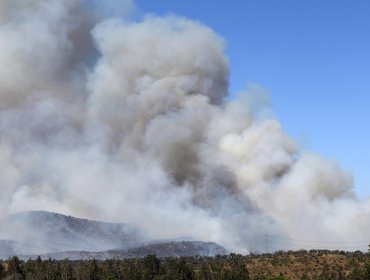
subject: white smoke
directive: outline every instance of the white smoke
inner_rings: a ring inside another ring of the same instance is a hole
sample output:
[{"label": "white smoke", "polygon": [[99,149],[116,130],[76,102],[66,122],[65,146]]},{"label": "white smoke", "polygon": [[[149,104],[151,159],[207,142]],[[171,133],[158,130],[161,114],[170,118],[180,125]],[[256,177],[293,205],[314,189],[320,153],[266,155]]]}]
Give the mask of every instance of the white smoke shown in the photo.
[{"label": "white smoke", "polygon": [[138,23],[116,18],[104,19],[110,11],[125,12],[135,6],[129,1],[121,1],[121,8],[105,5],[102,14],[102,2],[66,0],[61,1],[1,0],[0,7],[0,211],[2,216],[22,210],[44,210],[90,218],[133,223],[141,226],[154,238],[174,238],[184,236],[217,242],[232,250],[244,252],[263,248],[266,242],[263,236],[268,236],[270,249],[282,248],[281,238],[325,240],[366,240],[370,227],[367,218],[370,211],[369,200],[359,202],[352,190],[352,178],[335,163],[319,156],[298,151],[296,145],[283,131],[279,122],[255,109],[265,104],[266,96],[253,88],[238,100],[224,102],[228,92],[228,62],[224,54],[224,42],[211,29],[199,23],[173,16],[161,18],[150,15]]}]

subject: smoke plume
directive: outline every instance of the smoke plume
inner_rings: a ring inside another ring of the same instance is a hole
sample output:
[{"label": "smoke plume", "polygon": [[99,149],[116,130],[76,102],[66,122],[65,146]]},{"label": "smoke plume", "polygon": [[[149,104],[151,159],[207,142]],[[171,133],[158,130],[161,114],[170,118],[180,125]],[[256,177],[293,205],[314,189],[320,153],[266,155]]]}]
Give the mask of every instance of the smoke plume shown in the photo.
[{"label": "smoke plume", "polygon": [[292,240],[366,240],[370,227],[368,220],[370,205],[369,200],[361,201],[354,194],[352,177],[333,161],[298,150],[293,140],[286,135],[278,121],[260,113],[257,109],[268,105],[260,89],[252,87],[235,100],[224,101],[228,94],[228,61],[224,54],[224,41],[209,28],[199,23],[177,16],[148,16],[140,21],[131,21],[117,12],[133,8],[133,2],[121,1],[121,7],[103,5],[97,1],[69,0],[1,0],[0,6],[0,213],[4,217],[11,213],[27,210],[47,210],[86,218],[133,223],[144,229],[154,238],[173,238],[184,237],[217,242],[236,252],[262,251],[268,242],[269,250],[293,247]]}]

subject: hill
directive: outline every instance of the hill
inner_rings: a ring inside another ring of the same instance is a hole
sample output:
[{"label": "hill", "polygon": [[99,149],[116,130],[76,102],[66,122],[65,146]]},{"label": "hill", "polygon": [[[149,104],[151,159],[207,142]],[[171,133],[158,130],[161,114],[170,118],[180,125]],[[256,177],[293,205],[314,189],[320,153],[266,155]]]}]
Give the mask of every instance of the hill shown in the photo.
[{"label": "hill", "polygon": [[110,223],[77,218],[60,214],[41,211],[30,211],[13,214],[0,223],[1,235],[6,238],[0,239],[0,258],[5,259],[16,254],[24,259],[35,258],[40,255],[45,258],[62,259],[67,258],[76,260],[117,258],[134,257],[142,257],[148,254],[155,254],[161,257],[180,256],[193,256],[197,255],[210,256],[228,253],[223,247],[215,243],[189,240],[185,241],[165,240],[149,240],[146,236],[144,231],[132,225],[121,223]]},{"label": "hill", "polygon": [[87,250],[92,251],[113,249],[114,248],[127,248],[137,243],[145,240],[143,233],[140,229],[131,225],[122,223],[110,223],[84,219],[77,218],[60,214],[41,211],[29,211],[12,214],[0,223],[1,233],[4,238],[0,243],[1,248],[8,248],[0,251],[10,252],[12,249],[14,254],[38,254],[71,250]]}]

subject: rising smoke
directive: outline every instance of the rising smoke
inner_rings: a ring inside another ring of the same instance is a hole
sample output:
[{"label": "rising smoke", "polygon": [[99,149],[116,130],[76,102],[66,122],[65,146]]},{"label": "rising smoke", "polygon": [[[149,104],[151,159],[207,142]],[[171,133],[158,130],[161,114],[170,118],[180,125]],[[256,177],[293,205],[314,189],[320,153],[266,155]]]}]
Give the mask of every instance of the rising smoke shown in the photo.
[{"label": "rising smoke", "polygon": [[266,244],[264,237],[268,236],[270,249],[282,248],[282,238],[340,240],[364,240],[370,230],[370,202],[358,200],[352,190],[352,178],[333,161],[299,151],[294,143],[283,131],[278,121],[267,117],[258,118],[252,102],[260,89],[250,89],[240,98],[230,102],[223,101],[228,94],[228,61],[224,54],[224,42],[211,29],[199,23],[175,16],[160,17],[148,16],[138,23],[124,18],[109,18],[109,13],[133,8],[133,3],[121,1],[122,7],[103,5],[101,1],[64,0],[1,0],[0,8],[0,212],[3,217],[14,212],[26,210],[46,210],[88,218],[134,223],[142,227],[154,238],[190,237],[199,240],[216,241],[229,249],[244,252],[259,249]]}]

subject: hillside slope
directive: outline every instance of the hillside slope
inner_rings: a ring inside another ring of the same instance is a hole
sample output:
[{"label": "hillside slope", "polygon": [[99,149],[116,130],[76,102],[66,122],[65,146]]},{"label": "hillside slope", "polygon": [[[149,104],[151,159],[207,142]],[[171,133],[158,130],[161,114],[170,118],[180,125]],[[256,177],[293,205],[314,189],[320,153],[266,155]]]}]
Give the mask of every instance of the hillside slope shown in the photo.
[{"label": "hillside slope", "polygon": [[145,240],[143,232],[138,228],[128,224],[118,223],[110,223],[84,219],[77,218],[60,214],[41,211],[31,211],[12,214],[0,223],[1,235],[1,239],[0,246],[1,252],[12,252],[18,254],[32,254],[36,253],[40,254],[52,252],[79,250],[97,251],[118,248],[127,248]]},{"label": "hillside slope", "polygon": [[16,254],[24,259],[35,258],[40,255],[44,258],[83,260],[95,258],[103,260],[109,258],[143,257],[149,254],[155,254],[160,257],[194,256],[198,255],[207,256],[222,255],[228,252],[221,246],[212,242],[173,240],[149,240],[141,229],[131,225],[122,223],[110,223],[77,218],[60,214],[40,211],[14,213],[0,223],[0,258],[5,259]]}]

